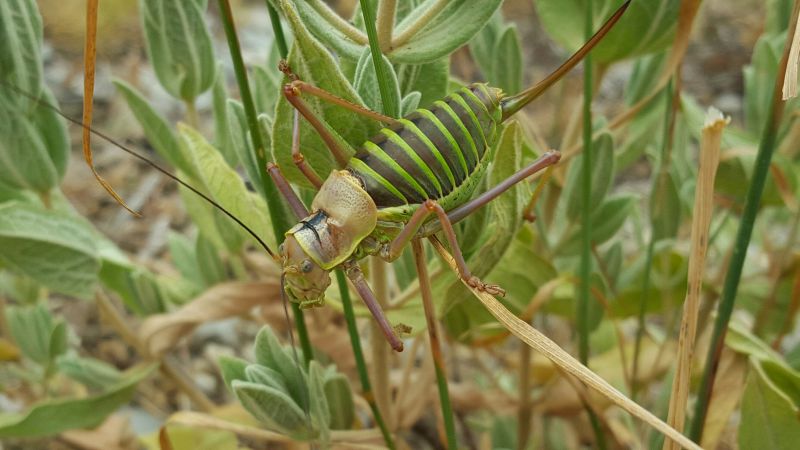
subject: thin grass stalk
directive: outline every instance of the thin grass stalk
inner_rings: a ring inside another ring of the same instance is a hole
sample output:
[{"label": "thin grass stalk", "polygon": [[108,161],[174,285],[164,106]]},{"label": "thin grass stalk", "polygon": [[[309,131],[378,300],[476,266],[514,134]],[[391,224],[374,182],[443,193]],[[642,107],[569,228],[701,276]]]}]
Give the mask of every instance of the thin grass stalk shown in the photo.
[{"label": "thin grass stalk", "polygon": [[518,450],[522,450],[526,449],[531,433],[531,423],[533,406],[531,401],[530,368],[532,352],[530,347],[526,345],[521,345],[519,355],[519,365],[520,367],[518,385],[519,384],[517,422],[517,446]]},{"label": "thin grass stalk", "polygon": [[392,450],[396,448],[392,437],[374,398],[367,368],[362,349],[351,298],[346,279],[344,273],[340,270],[336,270],[336,277],[339,290],[345,319],[352,347],[361,386],[362,386],[362,395],[368,403],[373,414],[374,420],[380,429],[387,447]]},{"label": "thin grass stalk", "polygon": [[[280,242],[285,231],[291,227],[280,196],[266,171],[267,161],[266,150],[249,84],[229,0],[218,0],[219,7],[236,78],[245,112],[252,142],[255,150],[263,190],[265,194],[273,231],[276,241]],[[303,353],[305,363],[307,367],[313,357],[313,352],[303,314],[299,307],[296,303],[291,303],[296,329]],[[283,33],[276,28],[276,36]]]},{"label": "thin grass stalk", "polygon": [[431,350],[431,355],[434,365],[440,401],[440,405],[444,423],[448,449],[454,450],[458,448],[455,430],[454,418],[449,395],[446,371],[440,341],[440,336],[433,303],[431,286],[427,270],[427,263],[421,241],[416,237],[412,242],[412,247],[422,298]]},{"label": "thin grass stalk", "polygon": [[773,152],[776,146],[778,131],[783,113],[784,102],[781,96],[781,90],[786,74],[792,39],[797,27],[800,0],[796,0],[794,6],[781,60],[777,72],[775,84],[772,89],[772,105],[768,113],[757,155],[751,183],[748,189],[745,204],[732,255],[724,283],[704,370],[689,434],[690,438],[696,442],[700,442],[715,377],[718,367],[726,333],[733,310],[743,267],[769,169]]},{"label": "thin grass stalk", "polygon": [[394,97],[391,93],[391,89],[385,69],[375,22],[375,13],[373,5],[369,0],[361,0],[360,4],[368,37],[371,55],[376,73],[379,88],[383,106],[383,113],[391,117],[399,117],[399,109]]},{"label": "thin grass stalk", "polygon": [[[642,289],[637,320],[638,325],[635,339],[632,365],[631,388],[631,398],[635,400],[639,389],[639,364],[642,342],[646,329],[645,318],[650,292],[650,282],[656,237],[651,234],[646,251]],[[669,151],[670,131],[672,127],[672,119],[675,104],[673,100],[673,83],[671,79],[667,84],[664,93],[666,102],[666,106],[661,154],[661,161],[658,170],[653,170],[653,191],[651,195],[655,195],[658,188],[659,179],[667,168]],[[651,222],[651,230],[655,230],[655,225],[652,220],[654,212],[650,210]]]},{"label": "thin grass stalk", "polygon": [[268,0],[265,0],[272,27],[275,40],[281,58],[286,59],[288,55],[288,47],[278,12],[276,10]]},{"label": "thin grass stalk", "polygon": [[[693,211],[687,291],[679,334],[677,362],[669,403],[668,424],[679,430],[683,429],[685,423],[686,407],[688,401],[690,380],[699,312],[710,224],[713,210],[714,182],[719,161],[720,148],[723,129],[728,122],[719,111],[714,110],[709,113],[702,134],[699,166]],[[678,445],[671,441],[666,441],[663,446],[663,450],[678,450]]]},{"label": "thin grass stalk", "polygon": [[[376,321],[372,321],[370,346],[372,355],[372,373],[375,386],[374,395],[377,405],[385,416],[385,421],[390,429],[394,429],[394,424],[391,403],[391,388],[389,379],[390,357],[391,350],[382,337],[382,332]],[[378,257],[371,257],[370,262],[370,274],[371,284],[377,301],[386,312],[389,293],[387,263]]]},{"label": "thin grass stalk", "polygon": [[[591,272],[592,268],[591,251],[591,193],[592,173],[591,169],[592,141],[592,113],[591,108],[594,90],[593,79],[593,65],[591,51],[584,58],[583,121],[583,147],[581,193],[582,200],[581,217],[581,247],[579,276],[580,282],[577,310],[577,321],[579,346],[579,360],[587,367],[590,352],[589,343],[589,337],[590,333],[588,320],[591,284]],[[604,434],[598,418],[592,409],[586,405],[586,409],[596,440],[599,449],[606,449]],[[586,39],[590,39],[593,34],[593,1],[589,0],[586,4],[585,27],[584,31]]]}]

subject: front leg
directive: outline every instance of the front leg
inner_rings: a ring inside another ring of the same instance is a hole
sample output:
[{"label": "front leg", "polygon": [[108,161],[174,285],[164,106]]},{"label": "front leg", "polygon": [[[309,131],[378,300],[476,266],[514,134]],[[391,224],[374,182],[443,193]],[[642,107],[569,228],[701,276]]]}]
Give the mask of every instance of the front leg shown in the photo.
[{"label": "front leg", "polygon": [[490,294],[504,296],[506,291],[499,286],[485,283],[471,273],[468,267],[458,244],[453,226],[447,214],[438,202],[429,199],[422,204],[394,240],[383,248],[380,255],[385,260],[392,261],[400,256],[402,250],[415,236],[430,214],[436,214],[439,221],[452,250],[458,269],[458,276],[472,287]]}]

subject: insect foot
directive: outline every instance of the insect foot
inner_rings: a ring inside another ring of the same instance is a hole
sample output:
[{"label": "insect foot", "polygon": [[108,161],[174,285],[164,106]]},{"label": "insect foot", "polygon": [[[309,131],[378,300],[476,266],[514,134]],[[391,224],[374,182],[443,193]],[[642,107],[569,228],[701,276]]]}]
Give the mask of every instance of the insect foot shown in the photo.
[{"label": "insect foot", "polygon": [[492,295],[497,296],[505,297],[506,293],[504,289],[497,285],[489,284],[485,283],[475,276],[471,276],[467,281],[467,284],[474,288]]}]

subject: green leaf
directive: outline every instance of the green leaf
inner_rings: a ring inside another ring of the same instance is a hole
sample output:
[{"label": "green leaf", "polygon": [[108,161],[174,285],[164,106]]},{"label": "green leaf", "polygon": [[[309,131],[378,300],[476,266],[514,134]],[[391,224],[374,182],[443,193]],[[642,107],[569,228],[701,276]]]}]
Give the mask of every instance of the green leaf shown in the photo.
[{"label": "green leaf", "polygon": [[51,360],[52,347],[54,332],[60,323],[63,328],[63,322],[54,320],[50,312],[44,304],[40,303],[34,306],[18,307],[8,307],[8,324],[11,334],[24,356],[42,366],[46,366]]},{"label": "green leaf", "polygon": [[[227,117],[229,129],[230,146],[236,154],[239,162],[244,169],[247,177],[256,190],[264,198],[263,185],[260,181],[261,176],[252,142],[246,117],[242,103],[232,99],[228,99],[226,103]],[[262,128],[262,134],[265,146],[271,146],[271,133],[267,131],[272,129],[272,123],[263,115],[259,115],[259,124]]]},{"label": "green leaf", "polygon": [[[656,52],[668,47],[673,41],[676,27],[680,0],[647,1],[641,0],[632,2],[623,16],[592,52],[593,59],[601,64]],[[586,0],[541,0],[534,3],[543,26],[551,37],[571,52],[576,50],[587,40],[584,31],[584,24]],[[593,4],[593,30],[598,29],[625,0],[595,0]]]},{"label": "green leaf", "polygon": [[231,385],[236,396],[244,407],[249,412],[257,419],[261,421],[268,427],[298,439],[307,439],[311,436],[310,424],[307,423],[307,419],[301,408],[286,394],[275,389],[259,384],[238,380],[234,380]]},{"label": "green leaf", "polygon": [[774,86],[774,82],[785,39],[784,34],[766,35],[761,36],[755,45],[750,64],[744,68],[744,85],[745,89],[744,104],[745,122],[747,130],[755,136],[759,136],[771,107],[771,94]]},{"label": "green leaf", "polygon": [[356,42],[345,33],[343,23],[344,19],[338,18],[335,12],[321,0],[304,0],[298,1],[270,0],[284,9],[284,13],[288,15],[285,8],[296,8],[296,13],[316,38],[332,48],[340,55],[355,61],[367,46],[366,34],[362,33],[364,42]]},{"label": "green leaf", "polygon": [[42,21],[34,0],[5,0],[0,3],[0,75],[1,79],[10,83],[15,87],[37,98],[43,86],[42,81],[42,60],[40,51],[42,40]]},{"label": "green leaf", "polygon": [[232,390],[232,382],[235,380],[246,380],[245,372],[246,368],[250,363],[245,360],[238,358],[226,356],[219,356],[218,363],[222,377],[227,387]]},{"label": "green leaf", "polygon": [[152,107],[148,101],[132,86],[121,80],[114,80],[114,85],[123,95],[129,108],[140,124],[148,140],[155,150],[173,167],[194,176],[193,168],[185,159],[180,149],[178,141],[168,121]]},{"label": "green leaf", "polygon": [[204,286],[205,282],[200,271],[195,245],[191,240],[184,235],[169,230],[167,237],[169,252],[170,257],[174,265],[178,270],[183,278],[189,281],[194,285],[198,287]]},{"label": "green leaf", "polygon": [[206,8],[206,0],[140,0],[140,8],[148,56],[162,86],[175,98],[192,103],[196,97],[210,88],[215,78],[215,62],[212,42],[203,15]]},{"label": "green leaf", "polygon": [[53,436],[71,429],[84,428],[92,428],[103,422],[105,418],[121,406],[128,403],[132,398],[138,383],[149,375],[155,369],[156,365],[137,367],[125,373],[122,381],[100,394],[78,399],[61,399],[42,402],[35,405],[25,413],[17,414],[0,414],[0,438],[27,438]]},{"label": "green leaf", "polygon": [[515,94],[522,90],[523,69],[522,60],[522,54],[520,46],[518,33],[515,26],[509,26],[503,31],[495,45],[491,61],[494,67],[492,71],[492,79],[488,80],[490,84],[503,89],[506,93]]},{"label": "green leaf", "polygon": [[400,104],[400,116],[403,117],[410,113],[419,107],[419,103],[421,99],[421,93],[417,91],[411,92],[403,98]]},{"label": "green leaf", "polygon": [[330,412],[330,428],[334,430],[342,430],[351,428],[355,419],[355,407],[351,388],[347,377],[339,373],[332,373],[326,377],[324,384],[324,393]]},{"label": "green leaf", "polygon": [[[185,156],[193,164],[198,175],[197,183],[209,193],[211,197],[237,217],[251,229],[257,232],[272,229],[266,214],[267,208],[263,198],[247,190],[246,186],[236,172],[227,165],[219,152],[212,146],[195,130],[185,125],[180,125],[178,130]],[[222,220],[213,219],[217,228],[224,226],[235,228],[240,235],[244,235],[244,230],[238,230],[238,226],[226,219]],[[241,240],[228,247],[230,251],[239,247]],[[270,245],[274,246],[267,236],[262,236]],[[214,214],[222,214],[214,209]],[[232,242],[229,238],[225,244]],[[225,237],[225,233],[221,233],[221,237]]]},{"label": "green leaf", "polygon": [[[288,57],[288,61],[292,69],[302,80],[357,104],[363,104],[358,95],[339,69],[338,64],[327,49],[314,39],[290,2],[282,2],[284,12],[294,32],[295,40]],[[338,106],[306,94],[302,97],[308,104],[313,114],[322,121],[334,132],[340,135],[339,140],[347,152],[353,152],[352,145],[358,145],[377,132],[381,127],[380,123],[346,110]],[[282,96],[278,102],[273,129],[272,149],[274,158],[287,178],[294,183],[308,187],[312,186],[294,165],[291,154],[294,107]],[[300,139],[302,151],[307,161],[323,179],[336,167],[336,163],[328,148],[306,120],[300,119]],[[296,2],[298,9],[305,2]]]},{"label": "green leaf", "polygon": [[[627,219],[637,200],[634,195],[624,194],[612,196],[605,200],[602,205],[593,211],[591,215],[591,219],[592,229],[590,237],[593,245],[600,245],[612,237],[620,229]],[[558,248],[558,253],[562,255],[575,255],[580,249],[580,226],[570,227],[570,231],[561,238]]]},{"label": "green leaf", "polygon": [[229,166],[236,167],[238,160],[238,155],[232,147],[232,138],[230,135],[232,131],[229,125],[229,121],[227,105],[228,98],[225,83],[224,69],[221,64],[218,64],[214,83],[212,89],[212,101],[214,121],[214,145],[220,152]]},{"label": "green leaf", "polygon": [[218,248],[208,239],[207,239],[202,232],[197,235],[194,251],[196,258],[196,262],[205,286],[211,286],[227,279],[226,269],[220,257]]},{"label": "green leaf", "polygon": [[[18,95],[6,90],[7,96],[0,96],[0,183],[18,189],[29,189],[45,195],[60,183],[65,171],[69,152],[69,143],[63,119],[54,111],[37,103],[31,104],[30,108],[25,109],[17,105],[13,96]],[[42,101],[55,106],[55,99],[47,88],[41,88]]]},{"label": "green leaf", "polygon": [[100,267],[94,233],[85,222],[58,212],[42,210],[34,206],[17,203],[0,204],[0,246],[3,250],[0,254],[0,261],[8,268],[18,273],[24,274],[55,291],[82,298],[89,297],[97,280]]},{"label": "green leaf", "polygon": [[258,364],[250,364],[245,369],[244,373],[245,377],[244,380],[259,384],[261,384],[285,393],[289,394],[289,392],[283,377],[280,373],[268,367]]},{"label": "green leaf", "polygon": [[[388,53],[388,57],[392,62],[416,64],[428,63],[450,54],[456,49],[464,45],[481,30],[501,4],[501,0],[486,0],[478,2],[465,0],[451,0],[433,19],[412,34],[409,40]],[[399,36],[408,30],[416,28],[420,19],[439,0],[428,0],[413,11],[396,26],[395,36]]]},{"label": "green leaf", "polygon": [[741,410],[742,416],[738,436],[738,444],[741,449],[753,449],[768,448],[778,450],[796,448],[800,435],[800,421],[798,417],[800,406],[797,401],[800,396],[800,377],[796,372],[792,374],[793,382],[789,387],[790,392],[784,391],[776,382],[775,377],[777,373],[776,367],[768,362],[751,359],[751,366],[753,370],[749,373],[748,379],[742,399]]},{"label": "green leaf", "polygon": [[396,71],[401,90],[404,95],[408,95],[413,92],[419,92],[421,96],[419,103],[419,107],[427,107],[437,100],[441,100],[448,92],[448,86],[450,65],[449,57],[444,57],[435,61],[421,65],[403,64],[396,65]]},{"label": "green leaf", "polygon": [[[172,449],[177,450],[241,450],[237,436],[234,432],[225,430],[215,430],[199,426],[195,427],[173,424],[168,424],[161,430],[165,431]],[[159,438],[161,435],[160,431],[145,437],[139,437],[140,442],[144,442],[146,449],[161,449]]]},{"label": "green leaf", "polygon": [[656,177],[655,184],[650,201],[651,221],[653,228],[653,239],[658,240],[672,238],[676,237],[681,221],[681,201],[677,187],[670,172],[663,171]]},{"label": "green leaf", "polygon": [[[383,102],[379,90],[379,86],[377,77],[370,50],[367,47],[358,60],[353,84],[356,91],[369,109],[384,113]],[[384,69],[384,74],[389,78],[391,95],[395,96],[394,105],[400,105],[400,90],[396,74],[391,64],[385,56],[382,58]]]},{"label": "green leaf", "polygon": [[317,361],[311,360],[309,367],[309,380],[310,408],[312,420],[320,440],[323,447],[327,446],[330,440],[330,432],[331,412],[328,404],[324,385],[325,371]]},{"label": "green leaf", "polygon": [[286,384],[288,393],[295,402],[299,405],[304,406],[308,404],[308,396],[305,372],[289,354],[291,350],[285,351],[272,331],[268,326],[264,326],[259,332],[256,338],[254,351],[258,364],[271,368],[281,375]]},{"label": "green leaf", "polygon": [[[592,181],[590,201],[587,207],[591,208],[602,203],[613,181],[614,175],[614,149],[613,140],[610,134],[604,133],[593,142],[591,159],[592,175]],[[567,199],[566,214],[569,221],[576,221],[580,218],[582,205],[581,186],[584,153],[581,153],[571,164],[565,185],[563,196]]]},{"label": "green leaf", "polygon": [[57,365],[58,371],[92,389],[99,390],[107,389],[123,380],[124,374],[114,367],[98,359],[81,357],[73,353],[69,353],[58,358]]}]

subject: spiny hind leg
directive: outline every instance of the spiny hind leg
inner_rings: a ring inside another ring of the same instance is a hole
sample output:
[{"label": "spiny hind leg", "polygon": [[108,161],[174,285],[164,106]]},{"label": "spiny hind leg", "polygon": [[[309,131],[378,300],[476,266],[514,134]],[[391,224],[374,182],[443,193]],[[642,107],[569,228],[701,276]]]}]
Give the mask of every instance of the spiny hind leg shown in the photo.
[{"label": "spiny hind leg", "polygon": [[417,210],[395,239],[386,247],[386,251],[381,254],[383,258],[389,261],[397,259],[405,246],[413,239],[430,214],[436,214],[450,246],[457,264],[459,277],[472,287],[494,295],[505,296],[505,291],[500,286],[485,283],[471,273],[461,251],[450,219],[442,207],[434,200],[426,200]]}]

